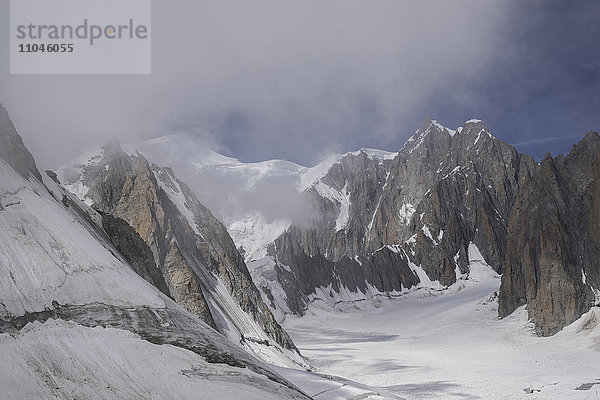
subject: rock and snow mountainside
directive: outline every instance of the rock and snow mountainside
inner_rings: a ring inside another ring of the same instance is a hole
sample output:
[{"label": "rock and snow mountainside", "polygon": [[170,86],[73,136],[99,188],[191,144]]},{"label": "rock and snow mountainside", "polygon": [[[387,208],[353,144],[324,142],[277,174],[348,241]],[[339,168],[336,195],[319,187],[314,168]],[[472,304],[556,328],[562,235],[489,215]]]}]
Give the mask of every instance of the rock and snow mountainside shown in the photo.
[{"label": "rock and snow mountainside", "polygon": [[[125,226],[118,234],[129,226],[138,234],[147,247],[150,260],[162,274],[166,293],[187,310],[200,318],[235,342],[239,342],[252,353],[263,360],[283,366],[306,365],[290,338],[277,322],[254,285],[243,259],[225,228],[199,201],[188,186],[176,178],[172,170],[149,164],[143,156],[127,154],[115,143],[104,146],[94,152],[86,154],[58,170],[58,179],[84,201]],[[134,254],[134,249],[123,252]]]},{"label": "rock and snow mountainside", "polygon": [[[442,288],[477,275],[471,268],[480,257],[500,275],[507,269],[503,279],[500,316],[507,315],[520,305],[531,302],[529,313],[540,335],[551,334],[580,316],[594,301],[592,293],[598,289],[598,265],[591,262],[597,244],[598,216],[590,193],[596,188],[597,177],[593,173],[593,152],[568,157],[562,172],[563,176],[580,176],[578,186],[561,184],[553,202],[543,200],[544,170],[549,170],[550,160],[539,165],[529,156],[518,153],[512,146],[495,138],[481,120],[472,119],[453,131],[430,119],[411,137],[397,154],[365,149],[341,155],[333,155],[314,167],[306,168],[295,165],[278,168],[279,162],[245,164],[229,158],[193,156],[177,161],[177,170],[184,170],[193,179],[202,182],[204,170],[223,177],[234,175],[247,183],[239,189],[245,190],[270,176],[282,176],[291,181],[311,208],[307,216],[298,221],[287,219],[269,219],[253,212],[226,219],[227,228],[238,246],[243,246],[250,271],[265,300],[280,320],[288,313],[302,315],[310,302],[319,301],[334,307],[341,302],[364,300],[379,294],[399,294],[419,287]],[[163,145],[173,154],[182,147],[181,138],[171,136],[130,146],[157,158]],[[553,229],[541,228],[545,215],[557,213]],[[587,234],[576,233],[577,228],[588,216],[592,222],[584,224]],[[559,244],[543,251],[549,244],[548,235]],[[547,209],[536,207],[540,200]],[[537,217],[530,221],[529,210]]]},{"label": "rock and snow mountainside", "polygon": [[243,398],[254,399],[307,398],[271,368],[251,356],[173,301],[136,273],[111,242],[109,234],[104,230],[101,215],[80,201],[47,176],[39,173],[31,156],[16,133],[5,110],[0,112],[0,244],[0,383],[3,398],[139,398],[152,399],[177,398]]},{"label": "rock and snow mountainside", "polygon": [[[394,153],[372,149],[362,149],[344,154],[332,154],[316,166],[309,168],[284,160],[270,160],[261,162],[245,163],[233,158],[224,156],[209,149],[205,144],[185,135],[170,135],[137,143],[124,145],[123,149],[131,155],[140,153],[153,163],[171,167],[178,177],[189,184],[199,198],[224,224],[238,247],[242,249],[246,262],[266,257],[267,245],[271,243],[290,227],[292,220],[309,212],[311,208],[310,200],[299,194],[326,175],[330,168],[348,156],[358,156],[363,153],[370,159],[386,163],[395,157]],[[330,194],[341,199],[342,195],[336,191]],[[91,158],[93,154],[82,155],[83,160]],[[81,192],[82,188],[72,187],[75,192]],[[345,223],[342,216],[338,223]],[[283,203],[285,209],[279,210]],[[265,211],[275,215],[266,215]]]},{"label": "rock and snow mountainside", "polygon": [[[294,204],[294,200],[298,198],[296,191],[301,186],[300,175],[307,169],[297,164],[282,160],[274,160],[252,163],[243,163],[236,159],[219,154],[211,150],[204,144],[184,135],[170,135],[163,137],[123,146],[124,150],[131,155],[140,153],[152,163],[171,167],[181,180],[189,184],[201,201],[205,205],[223,222],[234,239],[237,246],[242,250],[247,261],[264,257],[266,253],[266,245],[272,242],[291,225],[291,219],[288,215],[291,209],[302,208],[300,204]],[[288,203],[285,211],[271,217],[265,217],[261,211],[267,209],[277,209],[281,203]],[[286,193],[293,192],[290,198],[286,198]],[[270,197],[271,203],[265,204]]]},{"label": "rock and snow mountainside", "polygon": [[[286,300],[282,310],[302,314],[306,303],[318,299],[334,304],[340,300],[364,298],[378,292],[402,292],[413,286],[448,287],[458,280],[475,278],[474,262],[481,258],[502,276],[499,315],[504,318],[521,305],[528,304],[528,314],[540,335],[552,335],[577,319],[599,300],[599,240],[600,214],[598,206],[600,139],[592,132],[565,157],[547,158],[539,165],[529,156],[519,154],[513,147],[495,138],[480,120],[470,120],[456,130],[446,129],[434,121],[427,121],[406,144],[390,164],[379,164],[367,158],[348,157],[330,168],[324,176],[307,190],[317,208],[318,216],[312,226],[293,225],[274,243],[272,255],[277,262],[263,278],[264,287],[282,291]],[[340,200],[329,193],[336,192],[349,196],[349,201]],[[338,224],[341,215],[346,221],[343,227]]]},{"label": "rock and snow mountainside", "polygon": [[589,132],[571,151],[567,157],[561,156],[553,158],[548,154],[520,191],[511,215],[508,234],[506,263],[499,300],[500,316],[507,316],[520,306],[526,304],[530,319],[534,321],[542,334],[553,334],[576,320],[593,306],[600,305],[600,138],[596,132]]},{"label": "rock and snow mountainside", "polygon": [[[274,267],[286,296],[286,305],[292,312],[302,314],[307,302],[315,299],[339,301],[344,298],[364,298],[376,293],[401,293],[414,287],[446,287],[461,279],[469,279],[472,248],[476,249],[496,272],[502,273],[509,217],[517,191],[536,164],[531,157],[518,154],[511,146],[495,138],[481,121],[472,119],[456,130],[448,129],[429,119],[407,142],[392,161],[369,158],[366,154],[348,155],[335,164],[305,191],[315,205],[317,216],[312,224],[293,225],[274,242],[272,255],[286,268]],[[347,201],[340,201],[333,193],[348,197]],[[337,296],[349,292],[355,296]],[[338,223],[342,215],[344,224]]]}]

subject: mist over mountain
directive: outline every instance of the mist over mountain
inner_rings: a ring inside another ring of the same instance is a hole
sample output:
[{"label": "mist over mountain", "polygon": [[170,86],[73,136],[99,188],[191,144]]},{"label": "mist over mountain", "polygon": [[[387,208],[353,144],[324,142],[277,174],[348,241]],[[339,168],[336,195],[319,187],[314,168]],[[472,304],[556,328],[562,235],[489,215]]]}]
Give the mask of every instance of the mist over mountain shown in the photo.
[{"label": "mist over mountain", "polygon": [[[454,128],[472,116],[483,119],[498,138],[513,144],[520,143],[518,150],[541,160],[547,151],[566,154],[576,138],[600,125],[597,94],[600,52],[596,45],[600,7],[595,1],[583,1],[576,8],[564,2],[478,1],[473,0],[418,2],[384,0],[379,7],[356,0],[323,4],[301,2],[284,5],[272,0],[260,0],[250,5],[242,1],[162,3],[153,4],[154,21],[152,76],[28,77],[8,74],[8,53],[2,54],[0,85],[3,89],[2,99],[43,169],[55,169],[90,145],[102,145],[112,138],[127,143],[183,132],[210,142],[220,153],[245,161],[285,159],[310,167],[329,154],[370,147],[396,152],[428,115]],[[9,15],[9,1],[1,1],[1,15]],[[9,45],[8,31],[0,33],[0,42]]]}]

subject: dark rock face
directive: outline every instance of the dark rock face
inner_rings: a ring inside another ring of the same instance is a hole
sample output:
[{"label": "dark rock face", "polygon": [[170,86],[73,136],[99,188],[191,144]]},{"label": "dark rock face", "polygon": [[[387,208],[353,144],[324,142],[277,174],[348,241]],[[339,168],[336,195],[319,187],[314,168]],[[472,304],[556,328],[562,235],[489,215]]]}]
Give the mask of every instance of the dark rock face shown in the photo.
[{"label": "dark rock face", "polygon": [[36,166],[34,158],[25,146],[21,138],[18,134],[5,108],[0,104],[0,158],[4,159],[12,168],[25,178],[32,176],[42,181],[41,175]]},{"label": "dark rock face", "polygon": [[[218,330],[226,329],[215,315],[216,311],[207,297],[217,292],[215,277],[219,277],[234,300],[275,342],[288,349],[295,349],[293,342],[276,321],[254,285],[243,259],[223,225],[198,200],[189,187],[177,179],[170,169],[151,166],[141,155],[130,156],[123,152],[117,144],[110,144],[103,147],[101,154],[81,168],[80,172],[65,171],[63,179],[67,184],[80,180],[88,189],[86,195],[94,207],[123,221],[139,235],[151,253],[153,263],[159,267],[168,293],[179,304]],[[130,239],[126,226],[122,226],[123,231],[118,233],[117,244]],[[151,268],[146,260],[141,272]],[[113,220],[104,223],[116,228]],[[152,282],[158,277],[150,276]]]},{"label": "dark rock face", "polygon": [[537,331],[543,335],[553,334],[577,319],[595,303],[592,287],[598,289],[600,265],[600,239],[599,235],[600,213],[600,139],[597,133],[589,133],[580,143],[575,146],[566,158],[560,156],[554,159],[548,154],[520,191],[511,215],[507,243],[506,266],[499,298],[499,313],[501,317],[508,315],[521,305],[527,304],[529,318],[535,323]]},{"label": "dark rock face", "polygon": [[161,271],[154,262],[154,258],[152,252],[148,246],[134,229],[125,221],[110,214],[99,212],[102,216],[102,225],[109,237],[110,241],[125,259],[139,275],[159,289],[163,293],[170,296],[168,288]]},{"label": "dark rock face", "polygon": [[[473,242],[491,266],[499,273],[503,271],[509,218],[517,194],[536,164],[531,157],[521,155],[511,146],[493,137],[481,121],[473,120],[457,131],[450,131],[433,121],[428,120],[405,145],[394,159],[383,160],[370,157],[365,153],[347,155],[331,168],[324,177],[306,191],[317,211],[310,223],[292,226],[275,241],[271,255],[291,269],[291,273],[278,270],[278,276],[286,293],[290,310],[301,314],[306,306],[303,300],[318,288],[331,286],[333,291],[339,291],[342,286],[354,292],[373,286],[383,292],[398,291],[416,286],[420,281],[410,265],[421,266],[430,279],[448,286],[456,281],[457,267],[461,274],[469,273],[468,249]],[[344,196],[349,200],[346,224],[340,224],[340,217],[344,211]]]}]

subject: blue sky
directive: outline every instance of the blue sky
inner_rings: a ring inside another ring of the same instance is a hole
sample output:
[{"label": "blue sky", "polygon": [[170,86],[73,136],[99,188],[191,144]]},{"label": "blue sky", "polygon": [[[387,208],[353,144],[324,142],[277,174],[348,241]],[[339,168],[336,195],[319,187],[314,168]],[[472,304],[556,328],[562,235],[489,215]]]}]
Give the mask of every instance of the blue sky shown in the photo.
[{"label": "blue sky", "polygon": [[[480,116],[499,137],[515,145],[519,151],[531,154],[540,160],[546,152],[567,153],[575,142],[590,130],[600,130],[600,39],[600,2],[564,2],[523,2],[526,7],[514,9],[509,43],[516,49],[514,56],[505,59],[501,56],[498,64],[486,75],[487,79],[468,83],[474,97],[480,99],[480,104],[472,108],[473,113]],[[461,110],[437,104],[442,119],[447,119],[456,123]]]},{"label": "blue sky", "polygon": [[[7,52],[0,54],[0,101],[7,107],[19,131],[43,167],[55,168],[90,145],[100,144],[114,138],[126,142],[178,132],[192,134],[223,153],[249,162],[279,157],[310,166],[330,152],[343,152],[366,146],[396,151],[428,116],[452,128],[473,117],[483,119],[495,135],[540,160],[548,150],[554,154],[566,151],[590,130],[600,130],[600,2],[596,1],[434,0],[418,2],[396,0],[260,1],[154,1],[153,6],[153,75],[147,76],[9,76]],[[0,0],[2,23],[8,25],[8,0]],[[8,46],[8,32],[1,30],[0,46]]]}]

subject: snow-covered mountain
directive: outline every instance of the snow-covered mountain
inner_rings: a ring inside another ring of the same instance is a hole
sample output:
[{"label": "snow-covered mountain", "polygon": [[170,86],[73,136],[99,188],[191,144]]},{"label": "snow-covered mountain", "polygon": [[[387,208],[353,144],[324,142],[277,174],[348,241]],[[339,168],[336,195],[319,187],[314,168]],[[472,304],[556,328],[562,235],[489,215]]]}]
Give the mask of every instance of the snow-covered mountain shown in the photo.
[{"label": "snow-covered mountain", "polygon": [[[309,398],[390,398],[414,394],[464,397],[468,394],[498,397],[502,391],[570,395],[574,383],[585,380],[577,390],[593,388],[595,369],[580,367],[563,374],[562,363],[594,360],[587,352],[597,342],[600,295],[600,175],[600,136],[591,132],[565,157],[547,157],[539,164],[494,137],[481,120],[471,120],[453,131],[429,119],[397,153],[368,149],[331,156],[311,169],[281,160],[247,164],[212,152],[190,139],[172,136],[126,147],[128,154],[112,143],[85,154],[54,173],[40,173],[4,109],[0,109],[0,307],[0,384],[7,398]],[[490,370],[489,377],[504,373],[501,387],[481,386],[479,353],[516,363],[522,353],[519,342],[531,347],[526,371],[542,366],[554,378],[520,377],[506,370]],[[278,320],[284,321],[313,357],[334,349],[338,354],[314,360],[322,369],[366,382],[378,389],[341,378],[313,373]],[[458,372],[454,362],[461,347],[459,331],[478,325],[467,338],[477,344]],[[172,163],[194,182],[193,190],[180,180],[174,169],[150,164],[136,149],[164,164]],[[199,200],[217,195],[227,228]],[[431,381],[439,372],[460,381],[459,385]],[[560,349],[538,361],[536,353],[556,344]],[[381,340],[395,345],[394,360],[381,360],[388,353]],[[572,323],[558,335],[542,342],[532,334],[551,335]],[[301,319],[309,306],[309,328]],[[483,332],[498,328],[500,333],[489,337]],[[234,186],[232,199],[221,197]],[[402,336],[396,331],[409,323]],[[412,367],[397,364],[404,358]],[[428,364],[433,353],[436,365]]]},{"label": "snow-covered mountain", "polygon": [[[134,228],[117,216],[93,209],[61,185],[55,173],[40,174],[31,155],[27,150],[4,109],[0,108],[0,257],[0,398],[30,398],[93,399],[97,398],[176,399],[318,399],[365,398],[377,392],[371,387],[348,380],[305,370],[298,364],[306,365],[301,358],[269,336],[249,311],[242,311],[244,301],[260,310],[260,303],[253,300],[255,288],[242,288],[242,305],[228,286],[232,283],[210,270],[211,276],[201,276],[208,287],[206,298],[217,327],[227,326],[229,331],[220,333],[169,297],[173,288],[154,262],[153,251]],[[145,178],[156,175],[157,183],[172,185],[161,194],[172,200],[171,207],[179,207],[184,197],[188,214],[179,214],[179,221],[191,224],[186,218],[199,218],[189,213],[202,212],[182,182],[176,180],[169,169],[154,168]],[[224,239],[217,224],[208,232],[204,224],[197,224],[195,233],[218,242]],[[136,193],[135,185],[141,185],[150,193],[154,193],[142,175],[136,175],[129,194]],[[108,189],[114,182],[107,182],[105,202],[117,200]],[[75,186],[93,197],[94,189],[82,184]],[[379,390],[378,399],[398,399]],[[147,165],[142,158],[136,158],[136,167]],[[95,166],[108,171],[102,162]],[[175,221],[170,219],[171,228],[176,230]],[[276,364],[265,363],[253,355]],[[161,204],[168,207],[164,197]]]},{"label": "snow-covered mountain", "polygon": [[0,345],[3,362],[0,371],[3,398],[145,398],[149,399],[180,398],[308,398],[272,368],[254,358],[177,304],[138,274],[115,247],[104,229],[101,215],[80,201],[45,174],[40,174],[31,155],[24,146],[4,108],[0,109],[0,207]]},{"label": "snow-covered mountain", "polygon": [[[471,268],[480,259],[492,269],[484,274],[503,274],[511,241],[511,233],[529,224],[523,213],[516,219],[515,201],[528,193],[541,168],[530,156],[519,154],[512,146],[495,138],[481,120],[472,119],[455,129],[448,129],[436,121],[427,120],[397,153],[368,149],[332,156],[310,169],[282,161],[247,164],[217,155],[181,157],[176,164],[189,178],[200,197],[210,190],[204,178],[207,171],[222,182],[234,177],[241,183],[235,193],[248,193],[273,177],[281,177],[289,184],[278,191],[265,191],[263,198],[274,196],[283,202],[293,192],[295,209],[301,204],[302,214],[274,215],[253,207],[253,202],[238,201],[238,209],[222,217],[237,246],[243,251],[255,283],[279,320],[289,313],[302,315],[308,304],[317,301],[326,303],[333,307],[340,303],[369,299],[381,294],[394,295],[423,287],[444,289],[459,280],[473,279],[478,272]],[[545,304],[576,298],[581,300],[567,300],[568,307],[553,307],[553,317],[530,314],[541,334],[551,333],[571,322],[589,308],[598,286],[594,279],[598,267],[567,267],[573,284],[569,289],[559,284],[558,293],[566,289],[568,294],[546,295]],[[501,302],[501,315],[506,315],[525,302],[535,303],[535,291],[524,294],[521,271],[504,275]],[[182,148],[181,138],[171,136],[129,146],[153,157],[160,157],[162,146],[172,149]],[[586,154],[587,163],[594,159],[594,154]],[[186,138],[185,147],[192,147],[190,138]],[[540,196],[539,191],[528,196]],[[175,150],[171,154],[185,154]]]},{"label": "snow-covered mountain", "polygon": [[[186,309],[263,360],[288,367],[307,366],[287,334],[276,321],[254,285],[244,262],[223,225],[198,200],[191,189],[176,177],[171,169],[150,165],[142,155],[131,156],[122,151],[117,143],[112,143],[87,154],[58,169],[57,178],[86,202],[106,215],[104,227],[120,243],[129,243],[121,237],[129,226],[140,236],[152,263],[164,282],[165,292]],[[139,251],[126,245],[119,248],[122,253],[135,255]],[[161,288],[154,278],[151,282]],[[107,220],[116,222],[109,226]]]},{"label": "snow-covered mountain", "polygon": [[[205,143],[180,133],[122,146],[132,156],[139,152],[153,163],[169,166],[183,181],[188,182],[202,203],[206,205],[226,226],[237,246],[243,249],[246,262],[266,257],[267,245],[273,242],[296,220],[304,221],[314,211],[311,202],[301,194],[328,173],[329,169],[346,157],[364,153],[369,158],[383,163],[393,159],[395,153],[372,149],[362,149],[344,154],[332,154],[315,166],[309,168],[284,160],[273,160],[251,163],[245,163],[233,158],[224,156],[212,150]],[[93,151],[80,157],[80,165],[94,156]],[[328,188],[330,196],[341,198],[341,194]],[[80,189],[71,185],[71,189],[83,196]]]}]

